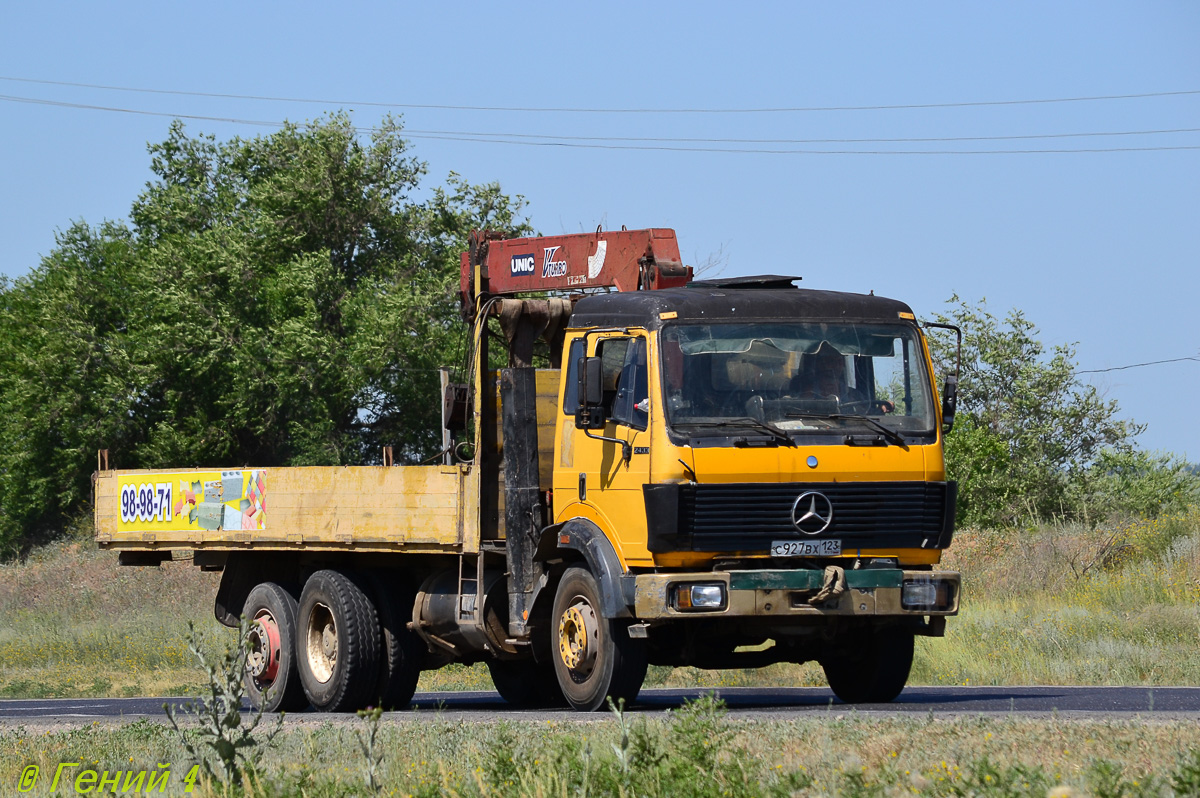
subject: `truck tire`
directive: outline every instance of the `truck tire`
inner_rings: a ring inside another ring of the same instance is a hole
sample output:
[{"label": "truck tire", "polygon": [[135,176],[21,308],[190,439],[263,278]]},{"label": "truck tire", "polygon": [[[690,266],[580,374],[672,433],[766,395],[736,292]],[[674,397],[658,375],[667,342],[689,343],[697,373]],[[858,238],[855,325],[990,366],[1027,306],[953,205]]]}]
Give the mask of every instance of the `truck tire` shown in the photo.
[{"label": "truck tire", "polygon": [[488,660],[487,665],[497,691],[506,702],[517,707],[533,709],[565,706],[567,702],[560,688],[553,663],[538,663],[531,659],[516,661]]},{"label": "truck tire", "polygon": [[909,630],[893,629],[874,633],[854,651],[822,659],[821,663],[830,687],[839,699],[847,703],[887,703],[895,699],[902,691],[910,673],[914,651],[914,634]]},{"label": "truck tire", "polygon": [[309,577],[303,589],[299,605],[299,634],[297,645],[299,671],[305,694],[316,709],[328,712],[352,711],[365,707],[375,699],[371,694],[377,683],[380,655],[381,634],[376,610],[362,589],[348,576],[334,570],[320,570]]},{"label": "truck tire", "polygon": [[579,711],[594,711],[605,706],[609,696],[615,702],[622,699],[631,704],[639,692],[647,670],[647,652],[644,640],[630,638],[628,634],[629,621],[604,617],[598,582],[589,571],[580,567],[572,567],[565,572],[557,588],[552,615],[553,661],[558,683],[567,702]]},{"label": "truck tire", "polygon": [[371,699],[386,711],[407,709],[416,690],[425,648],[419,638],[407,628],[411,620],[415,595],[413,591],[405,585],[394,581],[386,574],[376,574],[371,577],[370,584],[378,613],[381,632],[381,646],[378,677]]},{"label": "truck tire", "polygon": [[278,584],[268,582],[256,585],[248,595],[242,611],[249,625],[246,671],[244,678],[246,696],[254,707],[265,712],[292,711],[303,709],[309,704],[300,681],[297,663],[297,601]]}]

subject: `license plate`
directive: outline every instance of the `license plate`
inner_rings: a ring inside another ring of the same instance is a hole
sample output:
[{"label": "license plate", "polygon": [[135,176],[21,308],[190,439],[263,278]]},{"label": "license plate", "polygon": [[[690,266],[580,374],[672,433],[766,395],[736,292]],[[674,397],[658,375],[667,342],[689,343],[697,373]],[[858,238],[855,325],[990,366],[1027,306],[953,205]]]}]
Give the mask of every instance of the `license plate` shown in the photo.
[{"label": "license plate", "polygon": [[771,555],[778,557],[809,556],[819,557],[824,556],[839,556],[842,552],[842,541],[835,539],[773,541],[770,548]]}]

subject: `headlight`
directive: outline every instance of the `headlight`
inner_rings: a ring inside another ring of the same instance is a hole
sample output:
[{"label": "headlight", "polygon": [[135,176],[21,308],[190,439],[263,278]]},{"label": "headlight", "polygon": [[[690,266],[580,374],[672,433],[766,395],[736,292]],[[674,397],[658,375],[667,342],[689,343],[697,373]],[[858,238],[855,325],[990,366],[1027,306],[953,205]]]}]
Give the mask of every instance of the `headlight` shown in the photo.
[{"label": "headlight", "polygon": [[679,610],[697,611],[702,610],[719,610],[725,608],[725,586],[721,583],[715,584],[690,584],[678,585],[675,590],[674,600],[675,608]]},{"label": "headlight", "polygon": [[943,580],[923,579],[917,581],[905,581],[902,587],[901,600],[902,608],[906,610],[942,611],[949,610],[951,606],[951,589],[949,583]]}]

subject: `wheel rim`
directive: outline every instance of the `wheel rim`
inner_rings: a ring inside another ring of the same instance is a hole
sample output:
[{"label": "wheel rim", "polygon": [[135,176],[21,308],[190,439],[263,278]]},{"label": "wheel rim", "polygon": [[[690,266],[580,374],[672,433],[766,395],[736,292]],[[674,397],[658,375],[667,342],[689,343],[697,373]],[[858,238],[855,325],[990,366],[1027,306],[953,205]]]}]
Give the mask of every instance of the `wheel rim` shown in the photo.
[{"label": "wheel rim", "polygon": [[330,608],[322,603],[316,603],[308,615],[306,634],[306,657],[310,672],[322,685],[330,680],[337,665],[338,645],[338,638],[336,622]]},{"label": "wheel rim", "polygon": [[268,610],[263,609],[256,615],[248,632],[248,648],[246,669],[256,684],[272,684],[277,677],[280,665],[281,649],[281,638],[277,622]]},{"label": "wheel rim", "polygon": [[567,668],[573,680],[577,682],[585,680],[594,669],[599,648],[599,624],[594,610],[584,597],[576,597],[571,605],[566,608],[560,617],[559,628],[559,649],[562,662]]}]

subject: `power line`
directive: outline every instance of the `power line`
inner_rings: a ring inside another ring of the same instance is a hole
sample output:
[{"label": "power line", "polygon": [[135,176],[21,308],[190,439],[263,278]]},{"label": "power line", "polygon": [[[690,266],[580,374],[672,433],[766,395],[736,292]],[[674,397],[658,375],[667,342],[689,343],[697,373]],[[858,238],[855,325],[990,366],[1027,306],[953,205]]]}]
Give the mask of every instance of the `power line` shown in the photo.
[{"label": "power line", "polygon": [[[585,149],[745,154],[794,155],[979,155],[1103,153],[1200,150],[1200,145],[1162,145],[1139,147],[1106,147],[1059,149],[908,150],[769,149],[761,148],[676,146],[661,144],[606,143],[616,142],[745,143],[780,141],[786,143],[920,143],[1104,136],[1123,136],[1199,132],[1199,128],[1163,130],[1042,134],[1022,136],[867,139],[805,139],[783,140],[695,139],[550,136],[533,134],[403,130],[404,137],[418,139]],[[283,128],[285,122],[162,112],[6,95],[0,95],[1,101],[159,117]],[[377,132],[378,128],[351,126],[359,134]]]},{"label": "power line", "polygon": [[1101,369],[1080,370],[1075,373],[1080,374],[1104,373],[1148,366],[1187,361],[1193,361],[1200,362],[1200,357],[1192,356],[1145,362]]},{"label": "power line", "polygon": [[6,95],[0,95],[0,101],[34,104],[77,109],[123,113],[148,116],[185,119],[201,121],[211,121],[260,126],[283,127],[284,123],[269,121],[252,120],[230,117],[222,117],[159,112],[117,107],[94,105]]},{"label": "power line", "polygon": [[1072,138],[1138,136],[1189,133],[1200,132],[1200,128],[1182,128],[1151,130],[983,136],[870,138],[757,139],[731,138],[586,136],[499,132],[495,133],[429,130],[404,128],[406,134],[480,136],[526,139],[545,139],[559,141],[682,143],[788,144],[859,143],[932,143],[1052,139]]},{"label": "power line", "polygon": [[1200,150],[1200,145],[1053,149],[965,150],[853,150],[740,148],[657,146],[541,141],[524,141],[466,136],[412,134],[405,130],[406,136],[416,139],[424,139],[534,146],[592,149],[742,154],[795,155],[901,155],[910,156],[935,155],[1069,154],[1168,151]]},{"label": "power line", "polygon": [[[1200,128],[1181,128],[1148,130],[985,136],[935,137],[775,139],[668,137],[573,136],[567,135],[435,130],[404,128],[404,135],[493,137],[498,138],[537,139],[557,141],[679,143],[797,144],[844,143],[937,143],[971,141],[1029,140],[1092,137],[1116,137],[1191,133],[1200,132]],[[284,124],[280,122],[224,117],[178,114],[23,97],[0,95],[0,100],[74,108],[138,114],[144,115],[280,127]],[[377,128],[354,127],[357,132],[374,132]]]},{"label": "power line", "polygon": [[156,89],[5,76],[0,76],[0,80],[34,84],[152,94],[261,101],[432,110],[481,111],[496,112],[618,114],[720,114],[842,112],[980,107],[1089,102],[1200,95],[1200,89],[1122,94],[1030,99],[847,106],[815,106],[736,108],[599,108],[577,107],[488,106],[339,100]]}]

